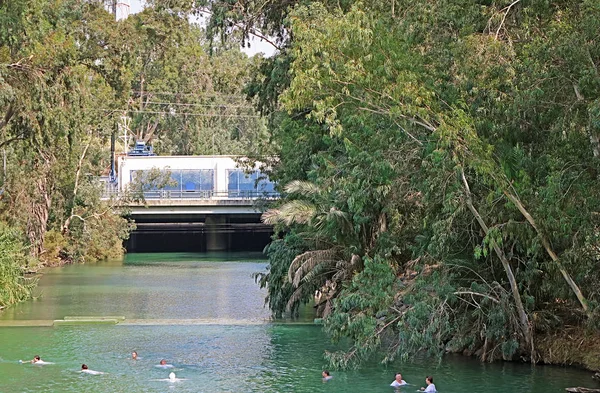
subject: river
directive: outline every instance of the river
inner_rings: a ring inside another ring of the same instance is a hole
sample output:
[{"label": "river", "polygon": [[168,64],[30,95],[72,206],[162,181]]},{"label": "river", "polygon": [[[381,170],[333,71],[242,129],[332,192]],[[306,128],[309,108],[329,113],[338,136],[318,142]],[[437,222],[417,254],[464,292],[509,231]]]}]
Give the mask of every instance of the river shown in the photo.
[{"label": "river", "polygon": [[[40,280],[40,297],[7,310],[0,315],[0,392],[245,392],[381,392],[394,393],[389,385],[398,369],[410,386],[402,388],[400,392],[414,392],[424,384],[425,376],[431,374],[440,393],[476,392],[495,393],[533,393],[564,392],[564,387],[577,386],[600,387],[590,379],[591,373],[573,368],[506,363],[482,364],[471,358],[448,356],[440,363],[420,357],[406,363],[383,366],[377,363],[366,364],[358,370],[332,371],[333,379],[324,384],[320,376],[325,364],[322,352],[335,349],[318,326],[308,323],[271,322],[268,310],[263,307],[265,293],[253,282],[252,273],[264,270],[266,265],[259,255],[225,254],[130,254],[123,260],[48,269]],[[125,321],[116,325],[44,326],[69,316],[125,316]],[[165,381],[172,370],[155,367],[163,357],[172,365],[179,381]],[[19,360],[30,360],[37,354],[52,364],[42,366],[19,364]],[[104,375],[88,375],[78,372],[83,362]],[[137,350],[140,358],[136,361],[129,359],[132,350]]]}]

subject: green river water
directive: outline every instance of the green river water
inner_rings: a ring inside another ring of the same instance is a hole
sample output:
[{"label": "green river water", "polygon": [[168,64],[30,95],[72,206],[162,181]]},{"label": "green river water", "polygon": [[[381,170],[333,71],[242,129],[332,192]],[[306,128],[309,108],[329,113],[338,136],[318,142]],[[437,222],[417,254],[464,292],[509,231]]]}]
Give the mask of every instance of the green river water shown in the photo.
[{"label": "green river water", "polygon": [[[398,369],[410,385],[402,388],[400,392],[414,392],[424,384],[425,375],[432,374],[439,393],[478,392],[492,393],[509,392],[564,392],[564,387],[577,386],[600,387],[590,379],[591,373],[573,368],[528,365],[512,363],[482,364],[471,358],[448,356],[440,363],[422,358],[386,366],[375,363],[350,371],[332,371],[333,379],[323,384],[320,375],[325,365],[323,351],[334,349],[318,326],[308,323],[281,323],[270,321],[268,311],[263,306],[264,294],[253,281],[252,273],[265,270],[265,263],[256,257],[239,254],[130,254],[124,260],[49,269],[40,280],[40,298],[9,309],[0,314],[0,393],[25,392],[309,392],[395,392],[389,385]],[[52,320],[72,316],[109,316],[126,316],[125,322],[115,325],[45,326]],[[180,381],[172,382],[166,380],[170,371],[156,367],[162,357],[168,360]],[[52,364],[40,366],[19,363],[19,359],[28,360],[37,354]],[[82,362],[105,375],[86,375],[78,372]],[[137,349],[140,359],[131,361],[130,352]]]}]

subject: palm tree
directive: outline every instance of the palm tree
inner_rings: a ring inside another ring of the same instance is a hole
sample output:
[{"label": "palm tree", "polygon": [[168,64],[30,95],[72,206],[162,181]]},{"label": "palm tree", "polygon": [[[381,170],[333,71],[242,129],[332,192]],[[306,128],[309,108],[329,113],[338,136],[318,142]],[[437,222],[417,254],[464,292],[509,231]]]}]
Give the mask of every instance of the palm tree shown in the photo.
[{"label": "palm tree", "polygon": [[296,305],[313,297],[315,299],[318,315],[325,317],[330,313],[333,300],[339,292],[343,281],[350,278],[353,272],[360,269],[363,260],[356,254],[349,254],[350,244],[357,244],[358,237],[354,231],[351,219],[347,213],[337,208],[328,191],[311,182],[303,181],[293,181],[283,188],[289,200],[278,207],[266,211],[262,216],[262,222],[271,225],[282,225],[286,227],[297,225],[303,226],[302,237],[310,243],[314,249],[301,253],[294,258],[288,269],[288,281],[295,288],[287,303],[288,311],[294,309]]}]

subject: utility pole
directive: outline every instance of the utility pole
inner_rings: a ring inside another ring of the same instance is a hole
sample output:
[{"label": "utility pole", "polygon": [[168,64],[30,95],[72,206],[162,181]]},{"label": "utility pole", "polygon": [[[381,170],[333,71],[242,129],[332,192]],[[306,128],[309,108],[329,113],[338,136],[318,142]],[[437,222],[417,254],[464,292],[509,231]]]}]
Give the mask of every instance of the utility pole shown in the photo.
[{"label": "utility pole", "polygon": [[130,7],[129,0],[109,0],[104,4],[107,4],[110,11],[113,15],[116,21],[121,21],[119,20],[127,19],[130,14]]},{"label": "utility pole", "polygon": [[118,125],[121,132],[122,130],[123,134],[123,135],[119,137],[119,138],[123,140],[124,148],[124,154],[127,154],[127,150],[129,146],[129,124],[131,119],[125,113],[120,117],[121,121]]},{"label": "utility pole", "polygon": [[3,180],[2,189],[4,189],[6,182],[6,172],[7,168],[6,151],[4,147],[3,150]]},{"label": "utility pole", "polygon": [[118,21],[123,20],[128,18],[130,14],[130,9],[129,0],[113,0],[114,2],[114,11],[115,19]]}]

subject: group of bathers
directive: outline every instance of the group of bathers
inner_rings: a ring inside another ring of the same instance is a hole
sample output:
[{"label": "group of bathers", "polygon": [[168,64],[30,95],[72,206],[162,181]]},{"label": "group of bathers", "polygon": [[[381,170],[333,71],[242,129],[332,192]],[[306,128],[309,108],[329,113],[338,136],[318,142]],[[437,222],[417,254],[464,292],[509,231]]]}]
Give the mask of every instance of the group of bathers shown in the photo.
[{"label": "group of bathers", "polygon": [[[437,391],[435,386],[433,383],[433,377],[431,376],[427,376],[425,382],[426,382],[426,386],[421,388],[420,390],[424,392],[431,393],[436,393]],[[402,375],[400,373],[396,373],[394,381],[389,385],[396,388],[403,386],[408,385],[409,385],[406,381],[402,379]]]},{"label": "group of bathers", "polygon": [[[433,376],[427,376],[425,380],[426,386],[421,388],[420,390],[426,393],[436,393],[437,391],[435,386],[433,383]],[[396,373],[394,381],[389,385],[396,388],[403,386],[409,385],[402,377],[401,373]],[[80,372],[92,375],[99,375],[104,374],[103,372],[91,370],[86,364],[82,364]],[[41,360],[40,356],[36,355],[31,361],[32,364],[52,364],[52,363]],[[162,359],[156,367],[168,369],[169,368],[174,368],[174,366],[167,363],[165,359]],[[322,373],[323,381],[325,382],[330,380],[333,378],[328,370],[324,370]],[[179,381],[174,372],[170,372],[168,381],[172,382]],[[138,359],[138,355],[136,351],[132,351],[131,359],[136,360]]]},{"label": "group of bathers", "polygon": [[[92,370],[85,364],[82,364],[80,372],[87,374],[94,375],[100,375],[105,374],[104,372]],[[42,360],[38,354],[29,362],[37,365],[54,364],[51,362],[47,362]],[[175,367],[171,364],[168,364],[166,360],[162,359],[156,367],[166,369],[170,369]],[[175,372],[171,372],[169,375],[168,381],[174,382],[176,381],[180,381],[181,379],[176,378]],[[138,355],[136,351],[133,351],[132,354],[131,359],[136,360],[138,359]],[[21,360],[18,362],[23,363]]]}]

